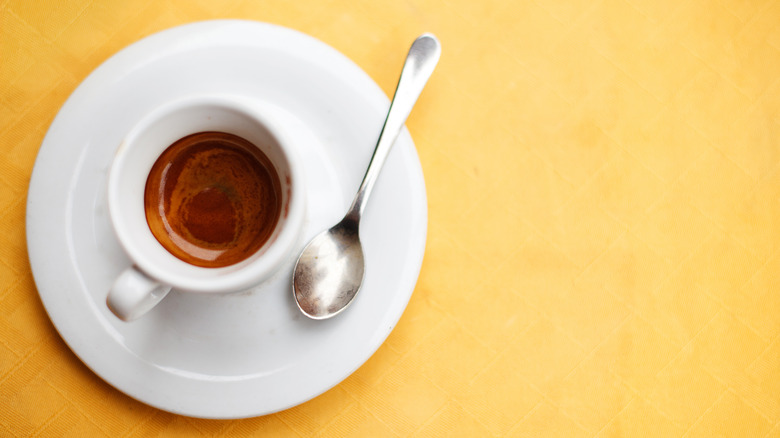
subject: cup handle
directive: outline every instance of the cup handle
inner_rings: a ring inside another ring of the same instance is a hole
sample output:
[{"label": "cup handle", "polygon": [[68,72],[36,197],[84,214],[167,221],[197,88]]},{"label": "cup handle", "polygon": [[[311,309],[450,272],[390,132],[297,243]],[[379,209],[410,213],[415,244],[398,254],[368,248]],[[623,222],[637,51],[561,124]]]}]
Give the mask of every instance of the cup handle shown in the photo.
[{"label": "cup handle", "polygon": [[109,291],[106,301],[108,308],[120,319],[127,322],[137,319],[158,304],[170,291],[171,287],[159,283],[138,270],[135,266],[131,266],[121,273]]}]

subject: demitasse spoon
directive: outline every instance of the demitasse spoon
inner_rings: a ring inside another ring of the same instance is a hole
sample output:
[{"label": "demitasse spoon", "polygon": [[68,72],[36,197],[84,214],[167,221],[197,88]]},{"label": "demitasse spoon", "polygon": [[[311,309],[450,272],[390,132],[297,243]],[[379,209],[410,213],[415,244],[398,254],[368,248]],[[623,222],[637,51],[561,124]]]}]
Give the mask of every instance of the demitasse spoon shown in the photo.
[{"label": "demitasse spoon", "polygon": [[359,224],[366,202],[389,152],[440,57],[441,47],[435,36],[426,33],[417,38],[411,46],[401,73],[398,84],[372,158],[360,187],[347,213],[339,223],[316,236],[306,247],[297,260],[294,271],[293,288],[297,305],[304,314],[313,319],[327,319],[343,311],[353,300],[362,285],[364,274],[364,258],[359,236]]}]

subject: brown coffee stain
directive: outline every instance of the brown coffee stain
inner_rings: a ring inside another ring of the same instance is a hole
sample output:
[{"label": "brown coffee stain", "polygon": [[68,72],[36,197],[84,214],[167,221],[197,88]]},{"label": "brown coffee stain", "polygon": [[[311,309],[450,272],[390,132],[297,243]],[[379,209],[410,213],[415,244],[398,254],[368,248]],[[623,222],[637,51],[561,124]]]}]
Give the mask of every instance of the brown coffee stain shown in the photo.
[{"label": "brown coffee stain", "polygon": [[165,150],[155,163],[147,179],[144,202],[147,222],[156,239],[173,255],[193,265],[205,267],[224,267],[240,262],[255,253],[270,238],[281,214],[281,185],[277,174],[269,159],[255,145],[235,135],[218,132],[202,132],[182,138]]}]

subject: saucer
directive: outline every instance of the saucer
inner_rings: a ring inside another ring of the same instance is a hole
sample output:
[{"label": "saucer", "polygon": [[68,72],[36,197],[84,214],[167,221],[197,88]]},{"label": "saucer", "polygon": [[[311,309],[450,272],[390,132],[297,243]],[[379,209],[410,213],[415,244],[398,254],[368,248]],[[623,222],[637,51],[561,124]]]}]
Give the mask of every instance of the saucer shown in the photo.
[{"label": "saucer", "polygon": [[[39,294],[52,322],[74,353],[102,379],[135,399],[164,410],[193,417],[238,418],[268,414],[300,404],[328,390],[360,367],[386,339],[405,309],[419,275],[425,246],[427,211],[423,175],[412,139],[404,129],[385,163],[363,217],[361,233],[367,263],[364,286],[350,308],[331,320],[314,321],[304,317],[295,305],[291,286],[293,261],[308,240],[341,218],[356,192],[372,154],[389,105],[387,97],[365,72],[343,55],[318,40],[287,28],[249,21],[227,20],[195,23],[160,32],[123,49],[100,66],[74,91],[54,120],[39,151],[30,184],[27,209],[27,233],[29,257]],[[304,236],[277,275],[250,291],[216,296],[172,292],[162,303],[136,322],[124,323],[112,315],[105,305],[106,293],[118,274],[130,264],[112,231],[106,204],[107,171],[122,137],[141,116],[158,105],[191,93],[237,93],[271,105],[302,146],[308,203]]]}]

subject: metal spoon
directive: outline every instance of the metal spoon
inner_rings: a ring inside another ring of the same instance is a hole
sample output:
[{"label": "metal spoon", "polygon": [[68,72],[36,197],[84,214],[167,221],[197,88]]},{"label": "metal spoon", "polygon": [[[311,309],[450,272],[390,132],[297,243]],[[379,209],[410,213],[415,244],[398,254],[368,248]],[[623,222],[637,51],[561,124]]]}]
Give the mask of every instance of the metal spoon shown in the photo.
[{"label": "metal spoon", "polygon": [[298,306],[303,313],[313,319],[327,319],[339,313],[351,303],[359,290],[364,279],[364,258],[359,236],[359,224],[366,202],[390,150],[440,57],[441,47],[435,36],[426,33],[416,39],[409,50],[386,120],[362,183],[346,215],[338,224],[316,236],[301,253],[295,265],[293,283],[294,294]]}]

